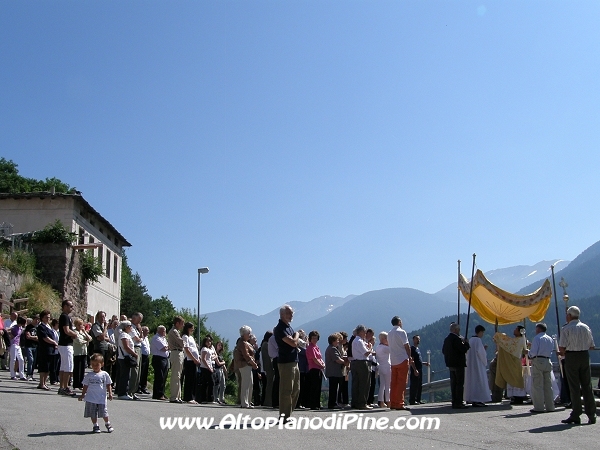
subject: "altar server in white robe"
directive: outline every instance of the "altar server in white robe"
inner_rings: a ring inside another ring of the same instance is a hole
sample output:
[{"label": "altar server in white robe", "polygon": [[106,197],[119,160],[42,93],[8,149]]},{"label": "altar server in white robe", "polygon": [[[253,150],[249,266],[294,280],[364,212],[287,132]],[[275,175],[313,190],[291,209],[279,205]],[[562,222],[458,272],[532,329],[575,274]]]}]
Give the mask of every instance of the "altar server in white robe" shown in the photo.
[{"label": "altar server in white robe", "polygon": [[486,328],[478,324],[475,328],[475,335],[469,339],[470,348],[467,353],[467,365],[465,374],[464,393],[464,398],[465,402],[470,403],[475,407],[484,407],[486,402],[491,401],[487,372],[487,359],[486,346],[483,345],[482,338]]}]

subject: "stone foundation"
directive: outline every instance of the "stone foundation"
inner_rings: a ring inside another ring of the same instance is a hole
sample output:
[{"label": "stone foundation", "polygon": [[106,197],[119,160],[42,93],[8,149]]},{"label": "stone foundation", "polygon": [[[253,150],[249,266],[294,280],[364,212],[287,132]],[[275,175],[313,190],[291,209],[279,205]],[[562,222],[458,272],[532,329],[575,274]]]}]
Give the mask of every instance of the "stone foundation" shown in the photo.
[{"label": "stone foundation", "polygon": [[[24,276],[15,274],[3,268],[0,268],[0,298],[3,300],[9,300],[13,297],[14,292],[19,290],[21,286],[24,281]],[[8,305],[2,305],[2,310],[1,312],[5,314],[9,312],[8,309]]]},{"label": "stone foundation", "polygon": [[50,284],[60,295],[62,301],[69,300],[73,302],[74,308],[71,316],[86,319],[87,315],[87,285],[82,281],[81,270],[81,253],[64,244],[45,244],[35,243],[33,249],[36,259],[36,268],[39,272],[39,278]]}]

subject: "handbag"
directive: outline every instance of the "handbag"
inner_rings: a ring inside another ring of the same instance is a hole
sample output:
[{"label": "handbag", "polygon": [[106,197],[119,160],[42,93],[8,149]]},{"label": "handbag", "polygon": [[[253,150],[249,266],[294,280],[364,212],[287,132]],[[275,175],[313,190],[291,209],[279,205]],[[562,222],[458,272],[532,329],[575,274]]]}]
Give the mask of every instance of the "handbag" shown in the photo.
[{"label": "handbag", "polygon": [[4,355],[6,352],[6,344],[4,340],[4,336],[0,336],[0,357],[4,356]]},{"label": "handbag", "polygon": [[120,350],[124,357],[123,359],[125,366],[130,368],[137,367],[138,361],[137,363],[137,358],[135,358],[129,354],[125,354],[120,346],[119,345],[119,350]]},{"label": "handbag", "polygon": [[113,344],[109,342],[105,353],[105,364],[107,364],[111,365],[116,363],[117,357],[117,347]]}]

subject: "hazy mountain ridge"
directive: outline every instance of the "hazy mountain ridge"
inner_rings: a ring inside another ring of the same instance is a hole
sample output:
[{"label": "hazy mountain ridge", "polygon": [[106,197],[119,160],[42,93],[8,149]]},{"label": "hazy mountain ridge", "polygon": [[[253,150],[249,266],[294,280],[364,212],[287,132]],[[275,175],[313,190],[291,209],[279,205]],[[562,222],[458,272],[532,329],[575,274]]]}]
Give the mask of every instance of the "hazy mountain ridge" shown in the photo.
[{"label": "hazy mountain ridge", "polygon": [[[412,288],[391,288],[372,291],[356,296],[339,297],[323,296],[308,302],[290,302],[295,310],[293,325],[295,329],[319,330],[322,345],[330,333],[343,330],[350,333],[359,322],[378,332],[391,329],[390,318],[397,314],[402,318],[404,328],[429,334],[434,341],[447,334],[448,320],[456,320],[456,301],[457,297],[456,282],[433,294],[429,294]],[[527,294],[535,291],[550,274],[549,267],[554,261],[557,284],[562,276],[570,285],[566,288],[572,301],[600,295],[600,242],[596,242],[571,262],[562,260],[542,261],[532,266],[523,265],[489,271],[485,274],[493,283],[505,290]],[[237,339],[239,327],[245,324],[251,326],[260,340],[265,331],[273,328],[279,317],[278,308],[260,316],[240,310],[226,310],[207,314],[207,325],[229,340],[231,345]],[[474,313],[471,318],[470,331],[481,319]],[[548,311],[545,321],[555,322],[555,313]],[[563,291],[557,285],[559,301]],[[493,331],[493,325],[487,324],[486,328]],[[430,342],[436,346],[442,343]],[[428,347],[424,340],[424,350]],[[460,308],[464,314],[467,309]]]},{"label": "hazy mountain ridge", "polygon": [[[563,290],[559,285],[560,281],[563,276],[568,284],[566,290],[571,300],[575,300],[589,298],[600,294],[600,254],[600,240],[585,250],[572,261],[568,266],[558,272],[555,268],[556,293],[559,300],[562,298]],[[537,288],[535,284],[523,288],[519,293],[524,294],[532,292]],[[551,272],[547,277],[552,283]]]},{"label": "hazy mountain ridge", "polygon": [[[243,325],[247,325],[251,327],[254,333],[260,341],[267,330],[271,330],[278,322],[279,318],[279,308],[277,308],[263,315],[257,315],[241,310],[224,310],[206,314],[206,325],[217,332],[224,338],[228,340],[231,346],[236,341],[239,336],[239,328]],[[294,309],[294,319],[296,323],[302,321],[307,322],[326,315],[337,308],[356,297],[356,295],[351,295],[344,297],[340,297],[325,295],[306,302],[296,301],[288,302]]]},{"label": "hazy mountain ridge", "polygon": [[325,316],[309,322],[294,321],[293,325],[297,329],[301,328],[308,332],[312,330],[318,330],[323,341],[331,333],[344,330],[350,334],[355,327],[361,323],[373,329],[377,335],[381,331],[390,331],[392,317],[398,315],[402,318],[404,326],[410,328],[418,328],[437,319],[441,316],[451,314],[455,309],[454,304],[442,301],[433,294],[410,288],[389,288],[365,293],[354,298]]}]

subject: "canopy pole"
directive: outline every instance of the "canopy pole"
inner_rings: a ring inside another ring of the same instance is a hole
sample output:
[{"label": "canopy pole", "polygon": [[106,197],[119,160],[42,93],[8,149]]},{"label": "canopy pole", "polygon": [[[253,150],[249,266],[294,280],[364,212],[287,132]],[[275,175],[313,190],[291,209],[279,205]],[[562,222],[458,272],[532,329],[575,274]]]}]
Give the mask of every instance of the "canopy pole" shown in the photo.
[{"label": "canopy pole", "polygon": [[460,325],[460,294],[461,296],[460,287],[460,277],[461,271],[460,267],[461,265],[461,261],[459,258],[458,263],[458,269],[457,290],[457,321],[456,323]]},{"label": "canopy pole", "polygon": [[[525,359],[526,366],[526,370],[528,375],[531,375],[530,364],[529,356],[527,350],[524,355]],[[527,346],[526,329],[526,318],[524,318],[523,321],[523,327],[525,327],[524,333],[525,332],[524,338],[525,342],[525,346]]]},{"label": "canopy pole", "polygon": [[495,324],[495,333],[499,332],[498,331],[498,319],[496,315]]},{"label": "canopy pole", "polygon": [[560,325],[559,314],[557,298],[556,291],[556,287],[554,269],[554,265],[555,264],[551,265],[551,269],[553,288],[555,303],[556,318],[557,324],[557,335],[560,340]]},{"label": "canopy pole", "polygon": [[469,320],[470,318],[471,304],[473,289],[474,278],[475,266],[476,255],[474,252],[473,256],[473,260],[471,278],[470,282],[469,303],[468,310],[466,327],[464,336],[468,336]]},{"label": "canopy pole", "polygon": [[554,271],[554,264],[552,264],[551,269],[553,288],[554,297],[555,301],[555,306],[557,326],[557,339],[554,340],[555,344],[555,348],[558,364],[560,369],[560,373],[561,379],[565,379],[565,375],[563,371],[563,367],[561,357],[559,353],[559,347],[558,343],[560,339],[560,329],[561,331],[560,323],[558,305],[556,290],[555,276]]}]

